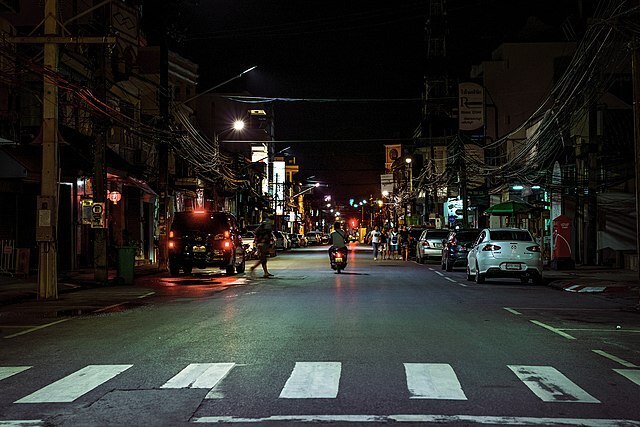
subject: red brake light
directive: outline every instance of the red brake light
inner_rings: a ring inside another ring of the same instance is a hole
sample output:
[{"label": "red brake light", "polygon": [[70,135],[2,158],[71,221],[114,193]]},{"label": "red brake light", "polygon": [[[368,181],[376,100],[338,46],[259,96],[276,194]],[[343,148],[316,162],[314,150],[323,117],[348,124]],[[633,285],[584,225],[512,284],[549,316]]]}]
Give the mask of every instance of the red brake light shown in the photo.
[{"label": "red brake light", "polygon": [[534,246],[527,247],[526,250],[530,252],[540,252],[540,247],[538,245],[534,245]]},{"label": "red brake light", "polygon": [[224,237],[227,238],[229,238],[230,234],[230,233],[227,229],[224,233]]},{"label": "red brake light", "polygon": [[482,249],[482,251],[497,251],[501,249],[501,247],[496,245],[490,244],[486,244]]},{"label": "red brake light", "polygon": [[223,244],[225,249],[227,249],[231,247],[231,242],[229,240],[225,240]]},{"label": "red brake light", "polygon": [[194,210],[193,213],[196,214],[201,215],[199,214],[204,214],[207,212],[204,210]]},{"label": "red brake light", "polygon": [[169,236],[169,238],[174,238],[174,231],[172,231],[174,230],[170,231]]},{"label": "red brake light", "polygon": [[169,249],[171,249],[175,248],[175,242],[171,241],[169,241],[168,244]]}]

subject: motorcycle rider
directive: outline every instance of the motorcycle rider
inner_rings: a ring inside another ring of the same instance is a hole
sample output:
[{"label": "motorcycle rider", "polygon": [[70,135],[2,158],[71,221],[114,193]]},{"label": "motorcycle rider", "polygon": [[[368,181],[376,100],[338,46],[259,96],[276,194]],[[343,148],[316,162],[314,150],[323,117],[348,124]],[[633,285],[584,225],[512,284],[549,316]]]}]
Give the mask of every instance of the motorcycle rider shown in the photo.
[{"label": "motorcycle rider", "polygon": [[341,222],[334,222],[334,231],[330,235],[330,242],[332,246],[329,249],[329,255],[331,260],[331,255],[332,251],[337,250],[344,248],[347,249],[347,237],[345,232],[341,228]]}]

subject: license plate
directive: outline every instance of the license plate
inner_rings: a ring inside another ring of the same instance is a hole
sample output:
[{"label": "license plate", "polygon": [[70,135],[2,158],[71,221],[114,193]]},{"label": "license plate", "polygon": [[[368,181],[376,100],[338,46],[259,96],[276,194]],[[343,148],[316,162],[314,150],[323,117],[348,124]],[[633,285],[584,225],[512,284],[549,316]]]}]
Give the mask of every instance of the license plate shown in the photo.
[{"label": "license plate", "polygon": [[335,260],[336,263],[341,263],[343,260],[343,258],[341,257],[336,257]]},{"label": "license plate", "polygon": [[506,269],[509,270],[521,270],[521,264],[517,263],[507,263],[505,266]]},{"label": "license plate", "polygon": [[194,246],[193,248],[193,252],[196,253],[201,253],[206,252],[206,247],[204,246]]}]

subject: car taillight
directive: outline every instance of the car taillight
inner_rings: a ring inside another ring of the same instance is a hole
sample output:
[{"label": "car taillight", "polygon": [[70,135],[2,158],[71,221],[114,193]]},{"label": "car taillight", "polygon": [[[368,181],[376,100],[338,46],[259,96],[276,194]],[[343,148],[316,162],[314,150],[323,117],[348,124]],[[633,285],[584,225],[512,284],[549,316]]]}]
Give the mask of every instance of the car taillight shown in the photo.
[{"label": "car taillight", "polygon": [[538,245],[534,245],[534,246],[527,247],[526,250],[530,252],[540,252],[540,247]]},{"label": "car taillight", "polygon": [[175,248],[175,242],[173,241],[169,241],[168,244],[169,249],[171,249]]},{"label": "car taillight", "polygon": [[424,248],[425,246],[426,248],[430,247],[430,245],[428,241],[425,241],[422,243]]},{"label": "car taillight", "polygon": [[226,249],[232,248],[231,247],[231,241],[227,240],[226,239],[223,243],[223,247]]},{"label": "car taillight", "polygon": [[230,237],[230,233],[227,229],[227,231],[224,231],[224,236],[225,238],[229,238]]},{"label": "car taillight", "polygon": [[169,238],[174,238],[174,231],[172,231],[174,230],[170,231],[169,236]]},{"label": "car taillight", "polygon": [[482,251],[497,251],[501,249],[501,247],[496,245],[490,244],[486,244],[482,249]]},{"label": "car taillight", "polygon": [[450,243],[453,246],[457,246],[458,244],[458,242],[456,238],[453,238]]}]

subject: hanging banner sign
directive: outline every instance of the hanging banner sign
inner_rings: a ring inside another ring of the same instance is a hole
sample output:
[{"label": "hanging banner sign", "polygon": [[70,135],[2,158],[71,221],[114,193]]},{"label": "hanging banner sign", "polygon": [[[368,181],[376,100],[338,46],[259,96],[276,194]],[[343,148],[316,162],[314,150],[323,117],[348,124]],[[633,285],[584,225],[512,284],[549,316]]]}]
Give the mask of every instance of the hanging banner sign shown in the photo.
[{"label": "hanging banner sign", "polygon": [[469,82],[459,83],[459,96],[458,107],[459,129],[463,131],[469,131],[481,128],[484,124],[484,90],[482,86],[478,84]]}]

